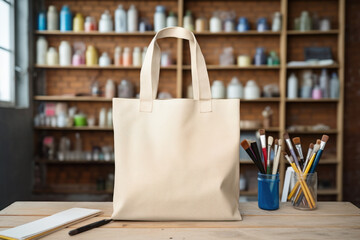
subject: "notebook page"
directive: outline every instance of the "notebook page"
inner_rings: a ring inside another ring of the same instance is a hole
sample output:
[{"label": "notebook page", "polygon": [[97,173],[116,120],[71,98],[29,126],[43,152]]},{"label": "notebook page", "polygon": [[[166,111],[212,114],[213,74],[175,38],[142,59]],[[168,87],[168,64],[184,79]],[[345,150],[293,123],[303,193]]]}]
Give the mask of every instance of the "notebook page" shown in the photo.
[{"label": "notebook page", "polygon": [[26,239],[39,234],[47,232],[65,225],[78,220],[100,213],[101,211],[96,209],[72,208],[41,219],[25,224],[20,226],[5,230],[0,232],[0,237],[2,236],[10,238],[19,239]]}]

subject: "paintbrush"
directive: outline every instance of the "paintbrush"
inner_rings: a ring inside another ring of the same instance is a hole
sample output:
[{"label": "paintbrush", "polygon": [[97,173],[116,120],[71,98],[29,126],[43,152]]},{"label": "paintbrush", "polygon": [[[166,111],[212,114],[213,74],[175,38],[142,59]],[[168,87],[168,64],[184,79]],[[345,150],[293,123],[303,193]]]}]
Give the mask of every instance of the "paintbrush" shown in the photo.
[{"label": "paintbrush", "polygon": [[320,148],[317,153],[316,157],[313,164],[312,164],[311,168],[309,172],[312,173],[314,173],[319,162],[321,157],[326,144],[329,138],[329,136],[325,135],[323,135],[320,143]]},{"label": "paintbrush", "polygon": [[[261,159],[260,151],[259,150],[256,142],[250,142],[250,145],[253,152],[256,157],[261,164],[262,165],[263,165]],[[266,173],[265,169],[263,166],[264,172],[265,173]]]},{"label": "paintbrush", "polygon": [[274,144],[274,152],[275,156],[277,153],[279,142],[278,144],[278,139],[275,139]]},{"label": "paintbrush", "polygon": [[290,139],[288,133],[284,133],[284,135],[283,133],[284,139],[289,149],[290,153],[293,158],[297,168],[298,168],[300,172],[301,171],[301,167],[300,166],[295,152]]},{"label": "paintbrush", "polygon": [[305,162],[303,166],[303,172],[304,172],[309,161],[313,150],[314,148],[314,144],[312,143],[310,143],[306,158]]},{"label": "paintbrush", "polygon": [[267,144],[268,148],[267,149],[268,153],[267,151],[268,161],[267,170],[267,174],[271,174],[271,162],[270,158],[271,154],[271,150],[273,142],[273,140],[274,140],[272,136],[268,136],[268,143],[267,141],[268,145]]},{"label": "paintbrush", "polygon": [[278,146],[279,144],[277,151],[275,152],[275,156],[273,164],[272,174],[277,174],[277,170],[278,168],[281,150],[282,141],[280,138],[278,141]]},{"label": "paintbrush", "polygon": [[300,137],[294,137],[292,140],[297,150],[299,158],[299,162],[301,163],[302,166],[304,163],[304,158],[301,144]]},{"label": "paintbrush", "polygon": [[265,174],[265,171],[261,162],[261,160],[259,161],[256,157],[253,151],[250,147],[250,145],[248,141],[247,140],[243,140],[241,143],[241,145],[258,168],[261,173]]},{"label": "paintbrush", "polygon": [[260,137],[260,139],[262,150],[264,161],[264,165],[266,171],[267,169],[268,162],[266,146],[266,141],[265,130],[263,129],[259,129]]}]

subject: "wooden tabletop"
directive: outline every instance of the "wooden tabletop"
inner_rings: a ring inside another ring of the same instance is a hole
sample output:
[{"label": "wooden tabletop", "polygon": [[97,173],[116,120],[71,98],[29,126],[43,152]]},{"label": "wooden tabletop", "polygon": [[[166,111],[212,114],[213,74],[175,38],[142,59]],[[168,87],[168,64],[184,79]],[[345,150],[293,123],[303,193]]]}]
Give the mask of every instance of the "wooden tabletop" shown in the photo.
[{"label": "wooden tabletop", "polygon": [[0,231],[36,220],[70,208],[77,207],[101,209],[104,214],[58,231],[41,239],[57,240],[70,239],[75,240],[84,239],[121,239],[142,240],[147,239],[166,240],[191,239],[202,240],[225,239],[229,240],[250,239],[328,239],[360,239],[360,209],[348,202],[318,202],[318,209],[311,211],[302,211],[294,209],[289,203],[282,203],[279,210],[273,211],[266,211],[259,209],[256,202],[240,203],[240,210],[244,221],[220,222],[142,222],[116,221],[102,227],[71,237],[67,234],[70,230],[101,219],[110,217],[112,212],[112,202],[16,202],[0,211]]}]

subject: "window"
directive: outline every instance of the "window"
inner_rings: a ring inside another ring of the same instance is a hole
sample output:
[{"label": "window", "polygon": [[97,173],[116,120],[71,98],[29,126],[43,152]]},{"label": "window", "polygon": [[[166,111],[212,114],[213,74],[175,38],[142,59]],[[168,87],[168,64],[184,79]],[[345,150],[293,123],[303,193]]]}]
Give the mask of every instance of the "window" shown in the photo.
[{"label": "window", "polygon": [[1,25],[0,30],[0,106],[14,106],[15,102],[15,81],[14,66],[15,65],[14,52],[15,41],[14,34],[15,27],[14,14],[14,5],[13,0],[0,0],[0,21]]}]

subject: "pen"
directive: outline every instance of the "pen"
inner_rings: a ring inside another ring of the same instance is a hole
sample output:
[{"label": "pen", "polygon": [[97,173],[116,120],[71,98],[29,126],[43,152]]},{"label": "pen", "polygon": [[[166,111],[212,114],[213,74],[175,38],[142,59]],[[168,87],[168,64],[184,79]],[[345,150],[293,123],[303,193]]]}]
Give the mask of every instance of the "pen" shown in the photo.
[{"label": "pen", "polygon": [[111,222],[113,220],[111,219],[105,219],[98,221],[81,227],[70,231],[69,234],[70,236],[74,236],[75,235],[92,229],[95,228],[102,226]]}]

